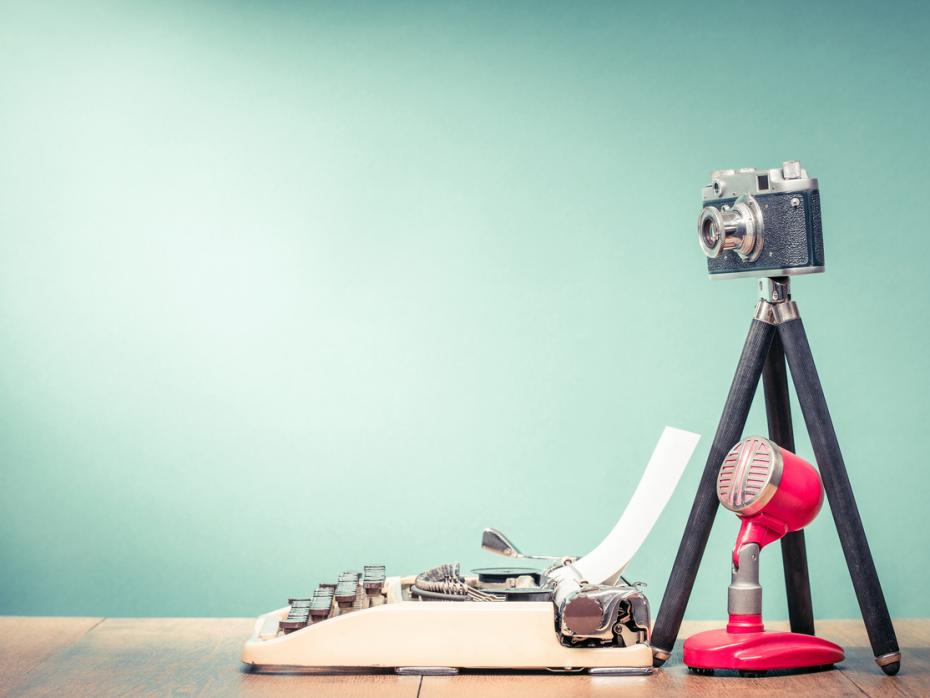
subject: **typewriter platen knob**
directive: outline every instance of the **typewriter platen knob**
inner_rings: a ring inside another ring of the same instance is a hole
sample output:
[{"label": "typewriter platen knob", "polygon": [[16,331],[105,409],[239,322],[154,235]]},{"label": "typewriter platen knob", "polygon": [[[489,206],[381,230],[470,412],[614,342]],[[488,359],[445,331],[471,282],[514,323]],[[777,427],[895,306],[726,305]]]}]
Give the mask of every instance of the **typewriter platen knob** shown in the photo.
[{"label": "typewriter platen knob", "polygon": [[599,629],[603,622],[603,608],[598,600],[583,594],[579,594],[568,600],[562,611],[562,625],[576,636],[591,636]]}]

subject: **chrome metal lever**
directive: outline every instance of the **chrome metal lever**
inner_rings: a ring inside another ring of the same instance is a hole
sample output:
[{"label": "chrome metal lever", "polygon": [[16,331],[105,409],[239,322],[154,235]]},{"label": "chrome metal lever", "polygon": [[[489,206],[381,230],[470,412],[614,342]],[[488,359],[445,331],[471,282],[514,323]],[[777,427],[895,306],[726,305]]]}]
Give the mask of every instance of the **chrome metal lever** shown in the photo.
[{"label": "chrome metal lever", "polygon": [[483,549],[496,554],[517,559],[526,559],[560,561],[566,560],[566,556],[548,556],[530,555],[522,553],[503,533],[493,528],[487,528],[483,530],[481,546]]}]

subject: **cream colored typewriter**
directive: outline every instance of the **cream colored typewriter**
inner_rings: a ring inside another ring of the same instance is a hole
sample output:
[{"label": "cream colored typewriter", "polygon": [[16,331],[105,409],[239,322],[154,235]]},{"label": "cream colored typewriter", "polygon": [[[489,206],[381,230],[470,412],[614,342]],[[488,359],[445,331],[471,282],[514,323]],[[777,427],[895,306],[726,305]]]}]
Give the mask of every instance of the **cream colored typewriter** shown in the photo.
[{"label": "cream colored typewriter", "polygon": [[667,426],[627,507],[609,535],[590,553],[582,557],[525,555],[499,531],[489,528],[483,532],[482,549],[514,559],[543,561],[548,567],[490,567],[463,574],[458,563],[444,564],[411,576],[387,576],[384,565],[365,565],[361,571],[344,571],[335,582],[320,584],[308,598],[291,598],[285,607],[260,616],[242,654],[242,661],[259,671],[393,669],[399,673],[443,674],[465,669],[500,669],[572,671],[612,674],[650,673],[652,664],[649,605],[642,583],[630,583],[621,575],[667,503],[700,437],[694,434]]}]

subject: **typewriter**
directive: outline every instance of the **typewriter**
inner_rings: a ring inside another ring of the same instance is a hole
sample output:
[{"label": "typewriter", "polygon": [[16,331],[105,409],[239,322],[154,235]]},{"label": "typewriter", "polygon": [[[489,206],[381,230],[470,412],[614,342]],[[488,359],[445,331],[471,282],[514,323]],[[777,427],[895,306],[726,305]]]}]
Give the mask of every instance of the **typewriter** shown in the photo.
[{"label": "typewriter", "polygon": [[651,672],[650,611],[642,582],[629,583],[622,572],[651,529],[671,495],[697,443],[698,435],[667,426],[627,507],[614,529],[595,550],[583,557],[525,555],[505,535],[493,528],[483,530],[482,549],[516,560],[545,561],[546,568],[512,566],[482,568],[464,575],[458,563],[442,564],[415,575],[388,577],[383,564],[370,564],[341,574],[333,581],[321,583],[309,596],[289,599],[287,606],[260,616],[242,654],[242,661],[257,671],[392,669],[399,673],[430,674],[454,673],[460,669],[501,669],[571,671],[618,674]]}]

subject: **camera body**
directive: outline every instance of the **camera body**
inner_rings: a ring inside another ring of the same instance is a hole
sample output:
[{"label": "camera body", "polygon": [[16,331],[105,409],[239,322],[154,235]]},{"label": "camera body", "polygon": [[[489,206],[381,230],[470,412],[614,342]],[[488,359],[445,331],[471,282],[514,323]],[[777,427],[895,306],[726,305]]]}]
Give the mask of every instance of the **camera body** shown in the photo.
[{"label": "camera body", "polygon": [[708,271],[711,278],[775,277],[824,272],[824,254],[818,181],[809,177],[798,161],[788,161],[780,168],[765,170],[749,168],[714,171],[709,184],[703,190],[704,207],[698,219],[698,238],[701,248],[707,257]]}]

